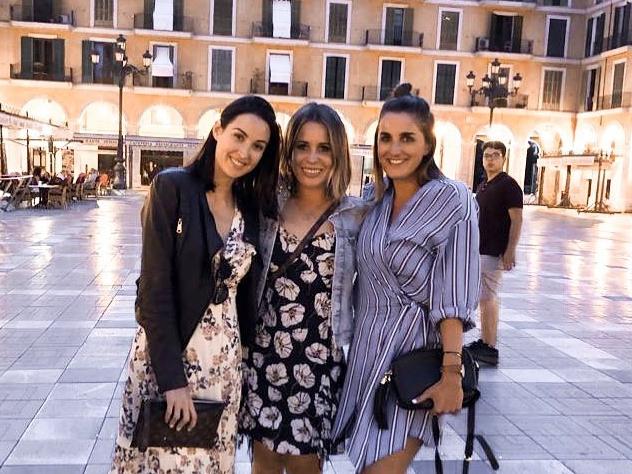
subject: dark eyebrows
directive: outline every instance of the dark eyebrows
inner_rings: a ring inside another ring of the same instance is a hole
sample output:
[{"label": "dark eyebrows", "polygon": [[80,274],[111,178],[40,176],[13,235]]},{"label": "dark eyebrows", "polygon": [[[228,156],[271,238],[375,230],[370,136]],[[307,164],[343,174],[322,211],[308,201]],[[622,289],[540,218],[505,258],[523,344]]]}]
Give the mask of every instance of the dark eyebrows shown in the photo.
[{"label": "dark eyebrows", "polygon": [[[234,127],[234,129],[238,131],[244,135],[246,137],[248,137],[248,134],[242,129],[238,127]],[[267,145],[268,142],[264,140],[258,140],[255,142],[259,143],[263,143],[261,144]]]}]

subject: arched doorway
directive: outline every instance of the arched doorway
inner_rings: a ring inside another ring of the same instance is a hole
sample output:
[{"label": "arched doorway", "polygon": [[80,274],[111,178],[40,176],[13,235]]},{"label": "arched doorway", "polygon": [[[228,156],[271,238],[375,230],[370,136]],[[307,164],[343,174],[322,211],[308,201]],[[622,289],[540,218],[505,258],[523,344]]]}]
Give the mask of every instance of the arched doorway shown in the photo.
[{"label": "arched doorway", "polygon": [[475,134],[475,154],[472,173],[472,190],[475,192],[478,187],[485,179],[485,173],[483,165],[483,145],[488,141],[499,141],[506,145],[507,151],[505,162],[505,171],[509,168],[509,164],[511,157],[511,150],[513,142],[513,135],[510,129],[503,125],[496,124],[482,128]]},{"label": "arched doorway", "polygon": [[204,140],[208,137],[214,125],[220,118],[221,114],[218,109],[210,109],[203,114],[200,118],[197,125],[197,138]]},{"label": "arched doorway", "polygon": [[435,128],[435,134],[437,139],[437,143],[435,153],[435,161],[441,170],[448,178],[457,179],[457,174],[461,159],[461,135],[459,130],[455,125],[450,122],[442,121],[437,121]]}]

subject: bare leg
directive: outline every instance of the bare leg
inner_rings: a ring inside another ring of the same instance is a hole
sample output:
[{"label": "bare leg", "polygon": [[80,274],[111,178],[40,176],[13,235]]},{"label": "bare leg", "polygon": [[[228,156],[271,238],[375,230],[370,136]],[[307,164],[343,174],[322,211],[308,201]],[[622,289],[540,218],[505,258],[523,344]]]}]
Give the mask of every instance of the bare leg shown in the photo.
[{"label": "bare leg", "polygon": [[315,454],[310,454],[308,455],[289,455],[285,456],[285,465],[287,474],[321,474],[322,472],[319,457]]},{"label": "bare leg", "polygon": [[381,459],[375,463],[370,465],[363,470],[361,474],[406,474],[407,469],[411,464],[415,456],[422,444],[421,440],[412,438],[408,438],[403,450]]},{"label": "bare leg", "polygon": [[481,337],[484,342],[493,347],[496,347],[497,343],[497,336],[499,317],[499,300],[494,298],[495,299],[489,299],[481,300],[479,304],[480,309],[481,329]]},{"label": "bare leg", "polygon": [[283,474],[283,455],[278,454],[270,450],[258,441],[254,441],[253,450],[253,455],[252,474]]}]

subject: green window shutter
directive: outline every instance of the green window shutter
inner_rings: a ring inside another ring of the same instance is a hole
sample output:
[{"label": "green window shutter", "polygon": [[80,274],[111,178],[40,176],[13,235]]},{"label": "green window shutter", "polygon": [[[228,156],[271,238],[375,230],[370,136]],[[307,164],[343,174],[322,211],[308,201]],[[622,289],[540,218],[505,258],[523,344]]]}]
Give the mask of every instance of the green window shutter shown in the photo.
[{"label": "green window shutter", "polygon": [[53,65],[52,63],[53,79],[56,80],[61,81],[65,80],[65,41],[62,39],[56,39],[52,40],[53,54]]},{"label": "green window shutter", "polygon": [[[91,59],[91,53],[93,46],[93,42],[88,40],[82,40],[82,83],[93,83],[93,65]],[[102,57],[101,60],[105,60]]]},{"label": "green window shutter", "polygon": [[291,38],[299,38],[301,30],[300,21],[300,0],[291,0]]},{"label": "green window shutter", "polygon": [[273,21],[272,0],[262,0],[262,29],[261,34],[266,37],[272,35],[273,27]]},{"label": "green window shutter", "polygon": [[184,4],[183,0],[173,0],[173,7],[174,8],[173,15],[173,27],[174,31],[184,31]]},{"label": "green window shutter", "polygon": [[513,26],[514,28],[512,42],[512,52],[520,53],[521,51],[522,35],[523,17],[521,16],[514,17],[514,22]]},{"label": "green window shutter", "polygon": [[155,0],[144,0],[144,15],[143,28],[148,29],[153,29],[153,16],[155,5]]},{"label": "green window shutter", "polygon": [[20,77],[24,79],[31,79],[33,76],[33,39],[29,37],[21,37],[21,72]]},{"label": "green window shutter", "polygon": [[404,11],[403,34],[403,45],[409,46],[413,46],[413,31],[414,9],[412,8],[405,8]]}]

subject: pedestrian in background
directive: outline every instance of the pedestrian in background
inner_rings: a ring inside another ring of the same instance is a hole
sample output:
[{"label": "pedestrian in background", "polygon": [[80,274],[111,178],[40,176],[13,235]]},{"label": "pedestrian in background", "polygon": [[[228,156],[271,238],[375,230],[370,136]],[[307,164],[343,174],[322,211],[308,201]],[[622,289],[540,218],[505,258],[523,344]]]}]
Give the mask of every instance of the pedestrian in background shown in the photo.
[{"label": "pedestrian in background", "polygon": [[240,417],[240,427],[253,443],[252,474],[313,474],[322,472],[323,461],[333,450],[331,432],[337,409],[346,367],[342,347],[349,343],[352,331],[352,291],[355,268],[355,241],[366,207],[360,199],[345,196],[351,175],[350,154],[344,125],[337,113],[328,105],[311,103],[300,108],[289,121],[281,165],[282,180],[287,191],[278,222],[261,237],[267,281],[258,294],[260,301],[260,321],[257,326],[255,341],[246,358],[244,407]]},{"label": "pedestrian in background", "polygon": [[479,207],[480,251],[481,257],[481,285],[480,306],[481,338],[467,346],[476,360],[497,367],[499,359],[499,352],[497,348],[497,339],[500,305],[499,294],[503,271],[511,271],[516,265],[516,249],[520,236],[522,224],[523,192],[517,182],[504,171],[507,150],[505,144],[499,141],[488,141],[483,146],[483,166],[487,177],[476,190],[476,197]]},{"label": "pedestrian in background", "polygon": [[[237,414],[240,406],[242,344],[250,343],[256,321],[255,286],[260,277],[262,265],[259,255],[258,236],[261,215],[271,219],[277,219],[276,192],[279,160],[280,134],[275,114],[269,103],[260,97],[246,96],[234,101],[225,108],[194,161],[184,168],[171,168],[157,175],[153,182],[142,212],[143,235],[141,268],[136,304],[139,327],[130,354],[127,379],[123,393],[120,422],[111,473],[125,474],[134,473],[199,472],[218,474],[233,474],[236,446]],[[174,430],[192,429],[198,420],[194,400],[219,400],[226,404],[220,419],[215,445],[210,449],[184,447],[166,448],[151,447],[143,452],[131,446],[142,400],[164,399],[167,405],[164,421]]]},{"label": "pedestrian in background", "polygon": [[[473,316],[479,297],[479,264],[476,202],[464,184],[444,177],[434,161],[436,141],[433,116],[426,101],[410,94],[411,84],[402,84],[382,106],[375,138],[374,167],[376,205],[368,214],[359,232],[355,302],[355,329],[349,355],[349,365],[334,431],[334,435],[347,438],[347,452],[357,472],[405,474],[420,446],[431,441],[431,414],[452,413],[460,410],[463,398],[461,375],[462,333],[474,327]],[[407,410],[397,406],[393,396],[386,401],[385,411],[389,428],[381,431],[373,414],[375,394],[381,379],[397,356],[419,348],[433,348],[443,346],[442,373],[440,381],[418,397],[415,402],[433,399],[433,410]]]}]

